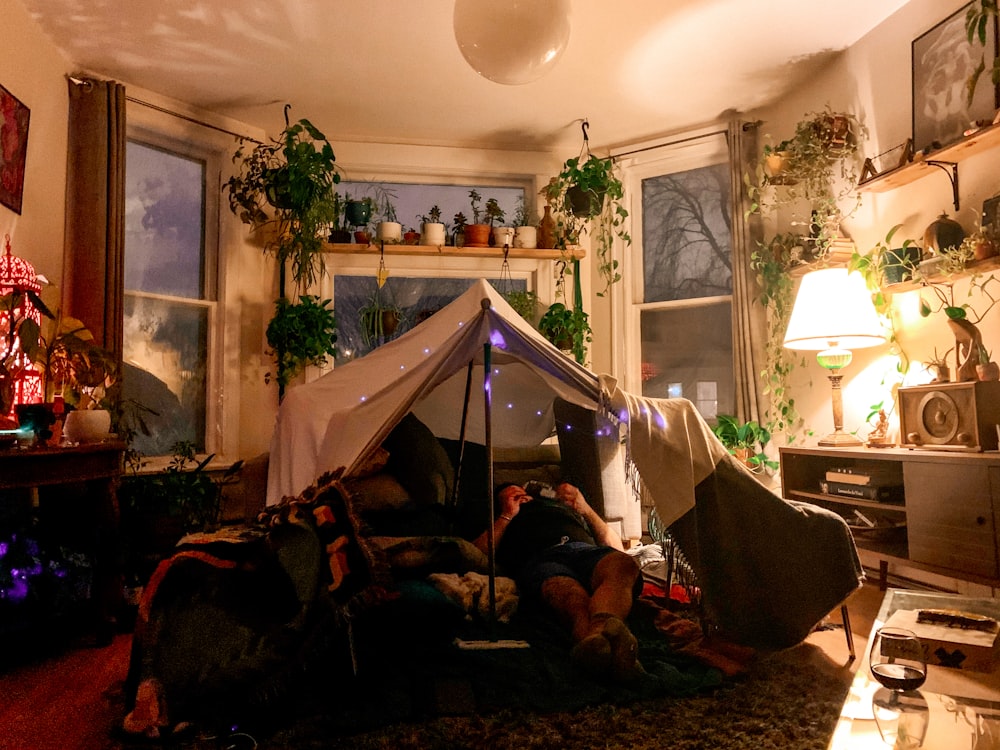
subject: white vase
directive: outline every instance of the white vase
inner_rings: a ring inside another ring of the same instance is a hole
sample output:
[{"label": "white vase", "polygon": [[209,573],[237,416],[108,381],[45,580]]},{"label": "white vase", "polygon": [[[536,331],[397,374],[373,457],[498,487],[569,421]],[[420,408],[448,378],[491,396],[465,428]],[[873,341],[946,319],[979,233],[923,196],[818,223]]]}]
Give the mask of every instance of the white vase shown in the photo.
[{"label": "white vase", "polygon": [[67,441],[75,443],[88,443],[99,442],[110,437],[111,420],[110,413],[106,410],[101,409],[85,410],[77,409],[66,414],[63,429],[63,435]]},{"label": "white vase", "polygon": [[537,228],[534,226],[517,226],[515,230],[513,246],[517,248],[530,249],[535,249],[537,246]]},{"label": "white vase", "polygon": [[444,246],[446,242],[445,224],[441,223],[426,222],[421,224],[421,244],[429,246]]},{"label": "white vase", "polygon": [[400,243],[402,236],[402,227],[400,223],[396,222],[380,222],[377,227],[376,234],[376,240],[392,243]]}]

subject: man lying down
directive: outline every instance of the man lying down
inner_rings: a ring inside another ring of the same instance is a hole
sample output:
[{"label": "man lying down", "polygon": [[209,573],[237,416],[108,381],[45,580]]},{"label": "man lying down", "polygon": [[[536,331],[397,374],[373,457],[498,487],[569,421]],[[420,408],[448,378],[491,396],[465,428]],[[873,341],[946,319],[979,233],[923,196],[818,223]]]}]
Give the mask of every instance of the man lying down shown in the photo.
[{"label": "man lying down", "polygon": [[[522,596],[539,601],[554,612],[558,620],[568,629],[574,644],[572,658],[591,673],[624,682],[637,678],[644,672],[637,658],[637,641],[625,623],[634,600],[643,591],[639,565],[624,551],[620,538],[590,506],[579,489],[568,483],[561,483],[553,491],[530,485],[532,492],[517,484],[501,485],[496,492],[500,515],[492,522],[497,563],[516,581]],[[473,542],[486,554],[489,542],[487,530]]]}]

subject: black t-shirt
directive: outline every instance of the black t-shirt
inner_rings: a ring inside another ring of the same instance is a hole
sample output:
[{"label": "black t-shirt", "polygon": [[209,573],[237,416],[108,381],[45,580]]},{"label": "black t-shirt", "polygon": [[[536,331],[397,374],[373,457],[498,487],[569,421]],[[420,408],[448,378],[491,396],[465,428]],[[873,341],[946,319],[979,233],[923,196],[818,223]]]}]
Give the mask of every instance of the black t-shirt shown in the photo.
[{"label": "black t-shirt", "polygon": [[590,528],[582,516],[561,502],[544,499],[535,499],[520,506],[518,514],[509,523],[497,547],[497,562],[507,571],[515,573],[527,562],[543,550],[566,541],[579,541],[597,545]]}]

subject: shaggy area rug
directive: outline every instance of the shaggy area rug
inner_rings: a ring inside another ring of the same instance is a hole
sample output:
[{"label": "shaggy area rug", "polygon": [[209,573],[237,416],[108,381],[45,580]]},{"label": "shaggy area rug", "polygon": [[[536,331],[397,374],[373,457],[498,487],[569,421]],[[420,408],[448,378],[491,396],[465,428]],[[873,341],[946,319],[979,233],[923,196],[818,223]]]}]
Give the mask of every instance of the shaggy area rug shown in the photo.
[{"label": "shaggy area rug", "polygon": [[[360,680],[335,697],[325,692],[300,705],[287,725],[255,735],[261,750],[358,748],[489,748],[519,750],[526,748],[651,748],[734,750],[820,750],[826,748],[852,677],[848,669],[830,662],[820,650],[810,644],[755,657],[741,675],[730,677],[666,646],[663,638],[631,622],[640,639],[640,657],[649,674],[639,686],[610,686],[579,675],[555,644],[558,634],[552,631],[553,642],[524,651],[465,652],[463,670],[442,672],[438,656],[425,651],[426,661],[409,652],[404,666],[396,656],[385,659],[375,671],[379,677]],[[533,640],[546,637],[535,630]]]}]

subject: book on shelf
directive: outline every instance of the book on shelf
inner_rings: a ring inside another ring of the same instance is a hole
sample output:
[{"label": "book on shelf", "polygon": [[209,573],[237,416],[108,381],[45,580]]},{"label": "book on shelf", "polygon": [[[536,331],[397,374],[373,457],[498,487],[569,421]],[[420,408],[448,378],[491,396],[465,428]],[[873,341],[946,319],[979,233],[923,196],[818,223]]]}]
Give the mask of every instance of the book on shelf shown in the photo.
[{"label": "book on shelf", "polygon": [[894,503],[903,501],[903,488],[899,485],[863,485],[831,481],[823,482],[821,489],[825,488],[825,493],[845,497],[850,497],[881,502]]},{"label": "book on shelf", "polygon": [[890,471],[884,468],[871,468],[844,467],[827,470],[825,474],[826,481],[863,486],[874,486],[891,484],[899,481],[898,476],[894,479]]}]

